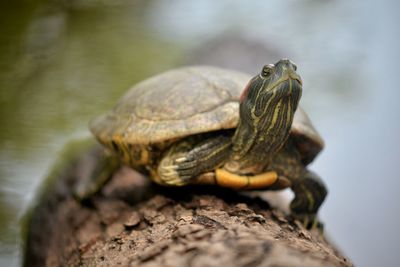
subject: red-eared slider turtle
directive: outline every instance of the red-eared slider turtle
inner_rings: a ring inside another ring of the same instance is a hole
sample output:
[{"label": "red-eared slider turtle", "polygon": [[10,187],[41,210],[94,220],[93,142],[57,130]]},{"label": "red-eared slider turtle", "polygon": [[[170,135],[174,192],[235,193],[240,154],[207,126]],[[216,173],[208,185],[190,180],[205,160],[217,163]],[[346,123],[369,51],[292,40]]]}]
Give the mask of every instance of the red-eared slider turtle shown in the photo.
[{"label": "red-eared slider turtle", "polygon": [[124,163],[139,171],[148,174],[157,184],[177,186],[189,184],[212,184],[239,189],[278,189],[290,187],[296,195],[290,206],[293,214],[306,220],[314,218],[327,193],[324,185],[315,174],[307,170],[306,165],[312,161],[323,147],[323,141],[312,125],[306,114],[297,106],[302,92],[302,80],[296,72],[297,66],[289,60],[283,59],[274,64],[270,64],[263,67],[261,72],[252,78],[242,73],[209,66],[194,66],[172,70],[150,78],[136,85],[127,92],[110,112],[93,120],[90,124],[90,129],[100,143],[119,155]]}]

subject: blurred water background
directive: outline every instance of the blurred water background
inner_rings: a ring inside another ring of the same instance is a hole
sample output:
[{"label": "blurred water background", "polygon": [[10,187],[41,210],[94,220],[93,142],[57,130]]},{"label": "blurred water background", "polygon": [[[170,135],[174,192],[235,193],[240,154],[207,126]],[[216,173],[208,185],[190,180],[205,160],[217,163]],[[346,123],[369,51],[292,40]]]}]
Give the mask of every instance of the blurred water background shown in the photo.
[{"label": "blurred water background", "polygon": [[326,224],[326,232],[343,251],[358,266],[400,266],[400,256],[398,252],[400,206],[398,206],[400,178],[398,167],[400,146],[399,61],[399,5],[396,1],[316,0],[229,1],[147,0],[126,1],[121,0],[21,0],[17,1],[2,1],[0,5],[0,248],[0,266],[16,266],[20,264],[19,221],[62,146],[69,140],[89,135],[86,125],[89,119],[111,107],[129,86],[149,76],[171,68],[188,64],[212,64],[256,73],[264,63],[272,63],[282,57],[288,57],[297,63],[304,82],[302,104],[325,139],[328,146],[312,166],[325,180],[331,193],[321,210],[321,218]]}]

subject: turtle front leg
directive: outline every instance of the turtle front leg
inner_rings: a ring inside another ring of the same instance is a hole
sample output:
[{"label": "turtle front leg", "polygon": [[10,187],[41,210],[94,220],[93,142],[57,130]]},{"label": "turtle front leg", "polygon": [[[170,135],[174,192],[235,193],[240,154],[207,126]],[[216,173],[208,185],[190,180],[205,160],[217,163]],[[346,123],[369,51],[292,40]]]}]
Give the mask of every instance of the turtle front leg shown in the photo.
[{"label": "turtle front leg", "polygon": [[291,180],[292,184],[291,188],[295,195],[295,197],[290,204],[290,208],[292,212],[293,217],[303,222],[304,226],[308,229],[315,228],[322,228],[322,223],[318,222],[317,217],[317,213],[327,194],[327,190],[326,187],[318,175],[308,170],[305,170],[303,175],[298,179]]},{"label": "turtle front leg", "polygon": [[213,170],[224,162],[227,158],[230,152],[231,146],[231,135],[227,134],[223,134],[207,138],[205,140],[199,141],[194,138],[188,138],[181,141],[171,147],[162,158],[158,166],[156,171],[152,176],[153,180],[162,185],[181,186],[194,182],[199,175]]},{"label": "turtle front leg", "polygon": [[152,175],[153,180],[158,183],[163,185],[180,186],[188,184],[208,184],[237,189],[259,189],[264,188],[276,183],[278,177],[276,171],[270,171],[254,175],[236,174],[222,167],[229,157],[231,152],[231,135],[228,133],[207,138],[201,141],[196,141],[195,138],[188,138],[179,142],[171,147],[163,157],[158,166],[157,170]]}]

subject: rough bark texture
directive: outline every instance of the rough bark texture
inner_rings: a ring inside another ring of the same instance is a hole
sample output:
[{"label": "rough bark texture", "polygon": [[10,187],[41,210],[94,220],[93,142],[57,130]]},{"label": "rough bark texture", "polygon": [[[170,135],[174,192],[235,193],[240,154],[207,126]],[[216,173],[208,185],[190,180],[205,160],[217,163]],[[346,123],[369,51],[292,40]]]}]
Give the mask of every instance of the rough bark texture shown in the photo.
[{"label": "rough bark texture", "polygon": [[162,188],[151,183],[146,178],[127,168],[121,168],[103,190],[84,205],[76,201],[71,194],[71,188],[76,180],[86,175],[95,164],[100,150],[97,148],[72,160],[60,170],[54,179],[42,194],[37,205],[33,210],[29,221],[24,262],[25,266],[311,266],[351,266],[351,263],[319,235],[305,230],[301,225],[286,218],[281,211],[272,209],[266,202],[259,198],[247,197],[233,191],[209,187]]}]

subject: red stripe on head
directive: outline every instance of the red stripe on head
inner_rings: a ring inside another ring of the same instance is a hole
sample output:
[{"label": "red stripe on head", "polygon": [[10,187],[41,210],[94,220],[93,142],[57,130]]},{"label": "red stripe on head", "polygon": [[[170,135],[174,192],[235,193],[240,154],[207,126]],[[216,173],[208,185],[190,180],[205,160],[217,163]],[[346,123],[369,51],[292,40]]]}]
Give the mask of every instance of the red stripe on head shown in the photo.
[{"label": "red stripe on head", "polygon": [[250,87],[252,80],[250,80],[245,87],[240,97],[240,103],[242,103],[244,101],[248,94],[251,86]]}]

